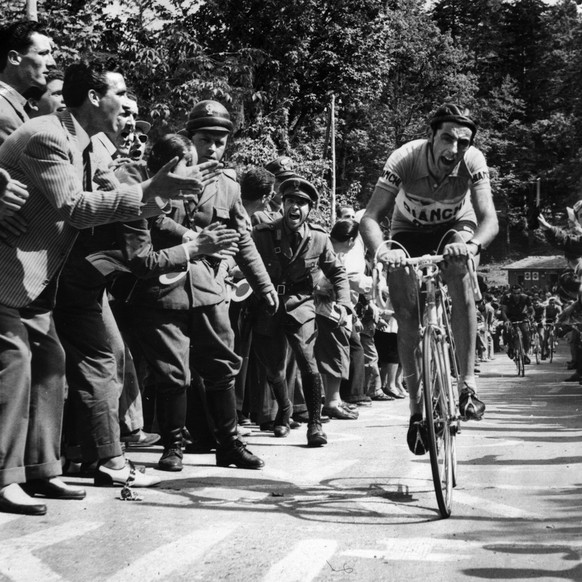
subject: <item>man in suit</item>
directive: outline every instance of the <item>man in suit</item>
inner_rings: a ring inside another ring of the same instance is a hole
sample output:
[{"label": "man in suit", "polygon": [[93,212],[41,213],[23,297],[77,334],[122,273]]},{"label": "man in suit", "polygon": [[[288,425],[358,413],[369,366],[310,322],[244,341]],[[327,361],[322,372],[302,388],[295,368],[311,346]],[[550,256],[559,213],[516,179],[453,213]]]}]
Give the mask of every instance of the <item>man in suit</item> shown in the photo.
[{"label": "man in suit", "polygon": [[[199,191],[202,186],[200,170],[195,169],[186,177],[177,177],[171,172],[175,159],[150,179],[134,186],[121,186],[109,169],[91,165],[90,137],[100,131],[111,131],[117,129],[124,106],[126,90],[123,76],[98,64],[76,63],[66,70],[63,91],[68,111],[31,120],[14,132],[0,148],[0,167],[28,188],[29,198],[20,211],[29,226],[26,232],[0,242],[0,260],[4,273],[0,280],[0,511],[41,515],[46,513],[47,507],[30,495],[79,500],[85,496],[84,490],[67,486],[58,477],[61,473],[60,438],[65,387],[65,369],[64,354],[54,328],[52,311],[58,275],[80,229],[115,221],[157,215],[169,198]],[[103,480],[123,484],[130,480],[151,484],[147,477],[117,458],[100,468]],[[104,189],[92,192],[92,182]]]},{"label": "man in suit", "polygon": [[10,24],[0,29],[0,144],[2,144],[11,133],[29,119],[24,107],[27,99],[22,95],[30,88],[35,87],[45,88],[50,68],[56,66],[52,54],[52,47],[50,38],[44,34],[38,22],[30,21],[23,21]]}]

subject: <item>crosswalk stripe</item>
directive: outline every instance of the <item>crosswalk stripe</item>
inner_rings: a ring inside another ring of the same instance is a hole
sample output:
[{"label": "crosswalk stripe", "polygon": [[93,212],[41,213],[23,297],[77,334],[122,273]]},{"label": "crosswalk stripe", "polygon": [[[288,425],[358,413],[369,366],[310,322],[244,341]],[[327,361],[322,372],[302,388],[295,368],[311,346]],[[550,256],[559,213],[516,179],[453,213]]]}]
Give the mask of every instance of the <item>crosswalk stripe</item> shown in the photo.
[{"label": "crosswalk stripe", "polygon": [[529,511],[480,497],[456,489],[453,494],[453,503],[477,507],[478,511],[483,513],[501,516],[507,518],[536,519],[540,519],[544,517],[540,514],[535,512]]},{"label": "crosswalk stripe", "polygon": [[[190,534],[181,536],[179,540],[162,546],[141,557],[109,578],[106,582],[126,582],[130,580],[138,580],[142,582],[152,582],[169,579],[172,573],[182,569],[202,558],[206,555],[209,549],[229,536],[238,528],[239,524],[230,523],[214,525],[210,528],[198,530]],[[169,555],[172,559],[168,560]]]},{"label": "crosswalk stripe", "polygon": [[337,547],[337,541],[326,539],[307,539],[298,543],[290,553],[284,558],[272,566],[267,574],[263,579],[263,582],[308,582],[314,579],[332,556],[335,552]]},{"label": "crosswalk stripe", "polygon": [[12,582],[28,582],[35,580],[46,582],[62,582],[62,578],[33,555],[33,551],[45,547],[55,545],[70,539],[76,538],[99,528],[103,524],[95,522],[77,521],[50,528],[40,530],[34,533],[2,542],[2,546],[0,550],[0,576],[5,577]]}]

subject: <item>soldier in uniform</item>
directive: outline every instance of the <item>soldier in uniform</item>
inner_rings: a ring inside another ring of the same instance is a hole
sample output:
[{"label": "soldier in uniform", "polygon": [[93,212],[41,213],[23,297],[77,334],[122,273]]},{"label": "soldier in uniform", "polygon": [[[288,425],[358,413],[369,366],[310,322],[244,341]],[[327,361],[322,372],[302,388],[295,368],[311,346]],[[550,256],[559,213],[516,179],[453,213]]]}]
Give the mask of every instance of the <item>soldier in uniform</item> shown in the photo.
[{"label": "soldier in uniform", "polygon": [[283,182],[280,187],[283,203],[283,215],[272,223],[257,225],[253,232],[255,242],[280,298],[280,305],[274,316],[260,311],[255,321],[254,330],[255,335],[254,348],[257,356],[266,369],[267,376],[279,405],[275,426],[280,432],[289,430],[291,407],[287,394],[285,359],[288,343],[294,353],[300,370],[309,417],[307,436],[308,446],[316,447],[327,444],[327,438],[321,427],[321,410],[322,382],[314,355],[314,347],[316,335],[313,287],[314,276],[320,268],[334,287],[339,310],[351,313],[349,286],[345,269],[335,254],[327,233],[323,228],[307,223],[308,214],[318,201],[318,193],[315,187],[307,181],[298,177],[291,177]]},{"label": "soldier in uniform", "polygon": [[[234,351],[234,333],[230,324],[224,278],[227,273],[226,261],[213,262],[211,258],[193,263],[190,269],[192,312],[197,315],[192,326],[193,331],[191,360],[194,368],[204,380],[207,402],[219,445],[217,449],[217,464],[226,466],[231,464],[246,468],[260,468],[264,464],[262,460],[245,450],[243,443],[237,438],[237,426],[235,380],[241,366],[241,359]],[[239,251],[235,258],[237,264],[268,312],[275,312],[280,301],[247,227],[246,214],[240,198],[240,190],[234,170],[223,170],[216,181],[206,187],[197,199],[186,203],[174,219],[190,229],[198,230],[218,221],[239,233]],[[191,140],[197,152],[198,162],[221,161],[233,126],[227,109],[218,102],[206,100],[195,104],[183,133]]]}]

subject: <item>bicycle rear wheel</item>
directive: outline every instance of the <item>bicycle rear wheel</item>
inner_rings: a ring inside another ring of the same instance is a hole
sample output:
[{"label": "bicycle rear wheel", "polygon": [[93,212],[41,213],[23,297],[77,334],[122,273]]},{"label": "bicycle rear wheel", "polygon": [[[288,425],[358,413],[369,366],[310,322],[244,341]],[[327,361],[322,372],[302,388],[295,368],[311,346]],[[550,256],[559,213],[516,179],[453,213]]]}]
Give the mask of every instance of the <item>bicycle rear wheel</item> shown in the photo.
[{"label": "bicycle rear wheel", "polygon": [[436,498],[441,516],[445,518],[450,517],[452,506],[452,496],[455,477],[454,472],[454,454],[456,427],[452,426],[454,406],[451,378],[445,359],[448,355],[442,334],[436,329],[428,326],[423,337],[423,365],[422,376],[424,395],[425,421],[427,433],[431,467]]}]

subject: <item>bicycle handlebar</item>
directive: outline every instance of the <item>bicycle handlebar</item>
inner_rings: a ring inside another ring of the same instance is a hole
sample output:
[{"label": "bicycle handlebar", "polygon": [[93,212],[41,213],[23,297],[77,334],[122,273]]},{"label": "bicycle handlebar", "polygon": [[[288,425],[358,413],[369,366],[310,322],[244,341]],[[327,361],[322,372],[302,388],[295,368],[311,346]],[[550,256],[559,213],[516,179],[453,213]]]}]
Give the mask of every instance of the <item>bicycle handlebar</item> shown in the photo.
[{"label": "bicycle handlebar", "polygon": [[[408,257],[402,260],[402,266],[416,266],[421,267],[437,264],[447,259],[444,255],[437,255],[428,254],[418,257]],[[475,301],[482,301],[482,296],[479,286],[473,258],[469,253],[467,256],[467,265],[473,291]],[[374,264],[377,265],[379,263],[378,256],[380,249],[393,241],[386,240],[377,248],[374,258]]]}]

